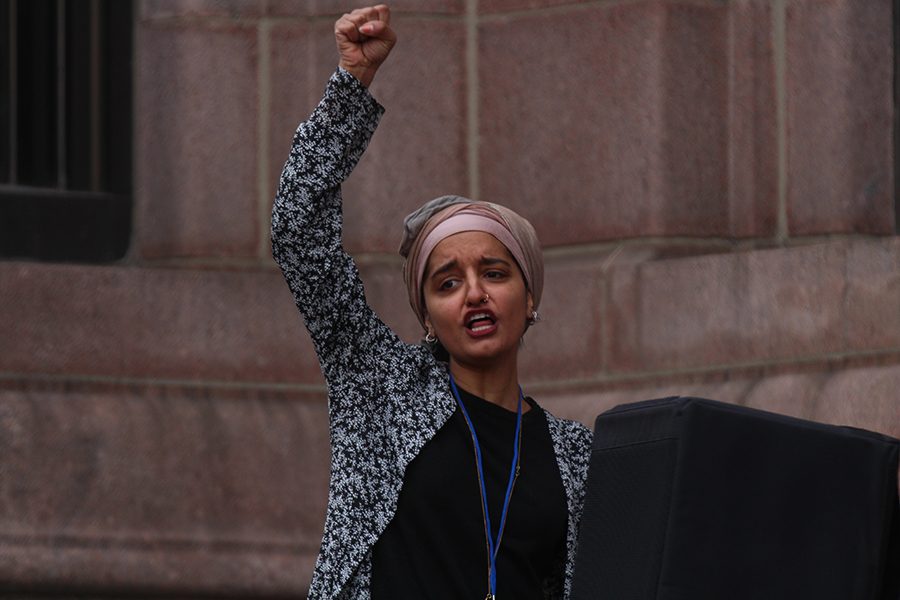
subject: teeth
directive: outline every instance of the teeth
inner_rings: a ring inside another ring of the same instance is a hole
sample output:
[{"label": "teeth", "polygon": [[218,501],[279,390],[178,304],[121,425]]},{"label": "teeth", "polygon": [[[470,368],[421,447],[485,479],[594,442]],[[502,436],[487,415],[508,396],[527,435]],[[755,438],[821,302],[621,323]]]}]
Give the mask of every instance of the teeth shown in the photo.
[{"label": "teeth", "polygon": [[474,315],[469,318],[467,323],[470,324],[480,319],[490,319],[492,320],[489,314],[485,313],[479,313]]},{"label": "teeth", "polygon": [[488,330],[494,326],[494,317],[489,313],[475,313],[468,319],[467,324],[471,331],[476,333]]}]

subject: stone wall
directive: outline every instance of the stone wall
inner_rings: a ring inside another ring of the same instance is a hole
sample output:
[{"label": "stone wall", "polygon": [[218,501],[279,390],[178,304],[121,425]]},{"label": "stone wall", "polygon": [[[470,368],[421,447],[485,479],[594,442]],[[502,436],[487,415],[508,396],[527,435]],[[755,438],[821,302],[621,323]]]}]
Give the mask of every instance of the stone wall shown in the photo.
[{"label": "stone wall", "polygon": [[[346,187],[346,245],[358,259],[372,305],[409,341],[420,335],[402,290],[397,247],[402,217],[429,197],[455,192],[508,204],[532,219],[545,245],[548,278],[541,323],[529,333],[522,359],[525,389],[553,412],[591,424],[597,413],[619,403],[668,395],[697,395],[900,436],[900,244],[895,187],[892,0],[396,0],[392,8],[400,42],[371,89],[388,110],[368,152]],[[0,585],[26,595],[297,596],[306,588],[320,537],[327,491],[328,435],[322,381],[309,340],[269,254],[268,219],[274,187],[295,127],[313,108],[336,61],[331,29],[344,4],[332,0],[143,0],[136,23],[134,237],[126,260],[106,266],[3,261],[0,266]]]}]

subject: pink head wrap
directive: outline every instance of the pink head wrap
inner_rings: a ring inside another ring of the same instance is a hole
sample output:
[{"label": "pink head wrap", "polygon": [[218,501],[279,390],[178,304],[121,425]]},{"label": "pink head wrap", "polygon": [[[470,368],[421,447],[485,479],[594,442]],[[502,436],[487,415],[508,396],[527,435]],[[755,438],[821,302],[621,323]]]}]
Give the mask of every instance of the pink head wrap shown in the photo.
[{"label": "pink head wrap", "polygon": [[517,263],[524,277],[527,289],[532,293],[535,311],[540,303],[543,285],[543,261],[540,245],[533,227],[528,221],[510,209],[497,204],[475,201],[458,196],[443,196],[427,203],[404,220],[404,238],[399,252],[406,258],[403,271],[410,303],[421,324],[425,326],[425,312],[422,284],[428,260],[431,253],[440,241],[454,234],[469,231],[482,231],[495,237],[506,247]]}]

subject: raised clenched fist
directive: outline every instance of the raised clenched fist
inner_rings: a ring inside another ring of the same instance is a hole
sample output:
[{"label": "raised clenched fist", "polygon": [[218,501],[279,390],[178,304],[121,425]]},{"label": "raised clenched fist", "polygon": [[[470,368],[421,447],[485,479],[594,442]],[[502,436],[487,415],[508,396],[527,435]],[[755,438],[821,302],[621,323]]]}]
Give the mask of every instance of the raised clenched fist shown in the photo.
[{"label": "raised clenched fist", "polygon": [[339,55],[339,65],[357,78],[364,85],[368,87],[381,63],[385,60],[396,42],[396,35],[389,25],[390,13],[388,6],[382,4],[375,6],[357,9],[336,20],[334,32]]}]

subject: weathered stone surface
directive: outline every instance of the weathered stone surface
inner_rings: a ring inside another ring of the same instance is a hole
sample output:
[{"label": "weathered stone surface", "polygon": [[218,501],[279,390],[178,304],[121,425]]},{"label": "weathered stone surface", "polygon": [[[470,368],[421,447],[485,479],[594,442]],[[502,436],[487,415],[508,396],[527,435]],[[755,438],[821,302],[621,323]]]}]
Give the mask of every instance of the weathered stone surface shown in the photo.
[{"label": "weathered stone surface", "polygon": [[892,233],[894,229],[893,97],[892,2],[888,0],[788,0],[787,5],[787,69],[786,78],[789,224],[791,233],[799,235],[838,232]]},{"label": "weathered stone surface", "polygon": [[846,250],[842,244],[823,244],[812,246],[661,261],[614,269],[611,276],[609,309],[607,313],[609,365],[612,371],[679,369],[761,360],[777,360],[835,352],[843,348],[843,296],[845,284],[844,269]]},{"label": "weathered stone surface", "polygon": [[592,428],[597,415],[618,405],[671,396],[691,396],[711,399],[825,423],[858,427],[900,438],[900,397],[896,394],[900,381],[900,364],[866,365],[795,369],[791,370],[744,372],[725,377],[720,373],[688,379],[682,376],[663,378],[648,382],[602,382],[594,386],[586,385],[575,391],[557,391],[546,389],[533,394],[540,404],[558,416],[579,420]]},{"label": "weathered stone surface", "polygon": [[548,258],[545,265],[545,279],[544,294],[539,311],[542,319],[526,333],[520,361],[520,373],[525,383],[589,376],[601,372],[603,359],[603,275],[608,253],[599,253],[580,256],[561,256]]},{"label": "weathered stone surface", "polygon": [[824,387],[832,375],[828,372],[787,372],[785,373],[775,373],[756,379],[748,389],[740,403],[749,407],[778,413],[799,418],[816,420],[816,403]]},{"label": "weathered stone surface", "polygon": [[236,18],[258,17],[264,14],[267,2],[259,0],[141,0],[140,4],[141,16],[145,19],[181,17],[213,17]]},{"label": "weathered stone surface", "polygon": [[847,292],[845,300],[846,318],[846,348],[861,350],[877,348],[900,347],[900,238],[895,237],[884,241],[856,241],[850,245],[847,258]]},{"label": "weathered stone surface", "polygon": [[328,463],[328,430],[325,404],[321,396],[288,391],[141,385],[47,383],[6,380],[0,384],[0,452],[4,456],[0,486],[0,580],[19,588],[48,587],[73,591],[104,589],[123,593],[236,594],[298,594],[306,587],[321,534],[327,491]]},{"label": "weathered stone surface", "polygon": [[590,0],[479,0],[477,5],[479,13],[486,14],[520,10],[536,9],[548,7],[565,6],[576,6],[590,2]]},{"label": "weathered stone surface", "polygon": [[897,391],[900,387],[900,366],[888,366],[856,369],[835,373],[823,387],[817,399],[813,418],[820,421],[863,428],[900,438],[900,396]]},{"label": "weathered stone surface", "polygon": [[0,366],[0,372],[138,378],[321,383],[321,377],[316,357],[287,287],[277,272],[203,271],[50,265],[30,263],[0,263]]},{"label": "weathered stone surface", "polygon": [[140,257],[210,256],[256,256],[259,241],[257,175],[257,28],[238,24],[220,26],[143,24],[137,27],[136,139],[135,250]]},{"label": "weathered stone surface", "polygon": [[776,107],[775,88],[775,64],[772,45],[772,8],[769,0],[737,0],[728,3],[728,35],[730,39],[728,139],[728,230],[734,237],[770,237],[777,228],[777,204],[778,184]]},{"label": "weathered stone surface", "polygon": [[568,244],[620,237],[655,235],[749,236],[773,233],[775,217],[774,160],[770,145],[774,140],[772,57],[767,6],[758,2],[706,5],[651,2],[636,2],[548,12],[524,13],[484,21],[479,30],[480,172],[482,195],[534,215],[540,236],[546,245]]},{"label": "weathered stone surface", "polygon": [[[342,14],[360,6],[370,5],[365,3],[351,3],[341,0],[268,0],[268,13],[274,16],[301,16],[305,15],[332,16],[336,18]],[[404,13],[417,14],[459,14],[465,11],[465,0],[393,0],[389,4],[392,16]]]}]

